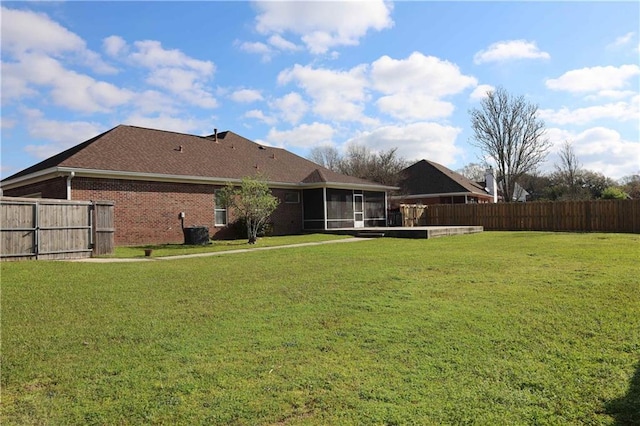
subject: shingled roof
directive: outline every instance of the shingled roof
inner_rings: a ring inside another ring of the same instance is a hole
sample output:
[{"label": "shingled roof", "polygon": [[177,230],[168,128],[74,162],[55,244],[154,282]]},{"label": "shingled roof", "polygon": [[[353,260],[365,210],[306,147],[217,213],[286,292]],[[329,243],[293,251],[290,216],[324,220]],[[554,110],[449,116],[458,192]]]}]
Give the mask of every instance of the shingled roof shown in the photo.
[{"label": "shingled roof", "polygon": [[219,132],[209,136],[199,136],[125,125],[120,125],[110,130],[4,179],[3,183],[20,180],[49,171],[70,171],[90,173],[95,176],[103,174],[113,178],[131,176],[154,178],[187,178],[191,180],[216,181],[231,181],[258,175],[272,184],[278,184],[308,186],[314,184],[348,185],[355,187],[367,187],[388,188],[383,185],[331,171],[286,150],[258,144],[230,131]]},{"label": "shingled roof", "polygon": [[440,164],[426,160],[421,160],[403,170],[400,184],[402,193],[415,195],[432,194],[468,193],[488,196],[488,192],[479,184],[466,178],[460,174],[455,172]]}]

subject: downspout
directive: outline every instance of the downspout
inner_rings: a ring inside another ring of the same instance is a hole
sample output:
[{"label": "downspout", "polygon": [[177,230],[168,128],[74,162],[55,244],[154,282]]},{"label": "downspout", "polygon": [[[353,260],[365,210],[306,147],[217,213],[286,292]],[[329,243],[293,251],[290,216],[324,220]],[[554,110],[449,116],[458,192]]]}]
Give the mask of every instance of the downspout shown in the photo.
[{"label": "downspout", "polygon": [[71,199],[72,192],[71,181],[75,176],[75,172],[72,171],[67,178],[66,183],[66,198],[67,200],[71,200],[72,198]]},{"label": "downspout", "polygon": [[324,218],[324,229],[325,231],[329,228],[327,228],[328,222],[328,217],[327,194],[327,188],[323,186],[323,198]]},{"label": "downspout", "polygon": [[385,223],[385,227],[389,226],[388,217],[388,209],[389,209],[387,196],[387,192],[385,189],[384,194],[384,201]]}]

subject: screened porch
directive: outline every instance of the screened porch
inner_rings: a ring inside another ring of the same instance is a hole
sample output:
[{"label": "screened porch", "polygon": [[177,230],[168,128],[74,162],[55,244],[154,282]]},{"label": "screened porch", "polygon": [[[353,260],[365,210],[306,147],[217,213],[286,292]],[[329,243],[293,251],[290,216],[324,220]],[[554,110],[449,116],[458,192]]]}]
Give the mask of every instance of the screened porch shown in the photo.
[{"label": "screened porch", "polygon": [[373,227],[386,227],[387,200],[385,191],[374,191],[328,188],[303,189],[303,221],[305,230],[319,230],[342,229]]}]

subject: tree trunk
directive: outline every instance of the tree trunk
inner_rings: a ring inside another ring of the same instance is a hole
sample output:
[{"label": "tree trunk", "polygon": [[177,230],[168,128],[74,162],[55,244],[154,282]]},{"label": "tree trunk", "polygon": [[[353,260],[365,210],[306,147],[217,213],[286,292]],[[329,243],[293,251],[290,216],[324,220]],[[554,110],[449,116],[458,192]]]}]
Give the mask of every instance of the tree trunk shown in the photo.
[{"label": "tree trunk", "polygon": [[257,240],[257,231],[252,220],[247,220],[248,245],[249,244],[255,244]]}]

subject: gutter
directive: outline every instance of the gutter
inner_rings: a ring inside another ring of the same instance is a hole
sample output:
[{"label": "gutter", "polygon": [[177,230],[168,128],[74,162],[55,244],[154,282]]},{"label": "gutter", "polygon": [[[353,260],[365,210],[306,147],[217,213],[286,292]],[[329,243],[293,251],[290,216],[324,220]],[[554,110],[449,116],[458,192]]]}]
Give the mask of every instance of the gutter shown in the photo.
[{"label": "gutter", "polygon": [[489,198],[492,196],[486,193],[462,192],[452,192],[450,193],[437,193],[423,194],[401,195],[397,195],[388,197],[392,200],[405,199],[432,198],[443,196],[447,197],[456,196],[483,196]]},{"label": "gutter", "polygon": [[[47,180],[53,177],[68,173],[67,180],[67,199],[71,200],[71,180],[75,177],[85,177],[152,181],[159,182],[206,184],[226,185],[228,183],[240,183],[243,179],[235,178],[213,177],[178,175],[169,175],[139,172],[127,172],[108,170],[75,168],[69,167],[54,167],[2,182],[2,188],[6,190],[15,187]],[[315,182],[311,183],[295,182],[280,182],[266,181],[270,188],[308,189],[328,187],[335,188],[370,190],[397,190],[400,188],[375,183],[367,184],[335,182]]]}]

